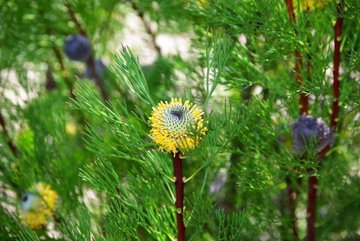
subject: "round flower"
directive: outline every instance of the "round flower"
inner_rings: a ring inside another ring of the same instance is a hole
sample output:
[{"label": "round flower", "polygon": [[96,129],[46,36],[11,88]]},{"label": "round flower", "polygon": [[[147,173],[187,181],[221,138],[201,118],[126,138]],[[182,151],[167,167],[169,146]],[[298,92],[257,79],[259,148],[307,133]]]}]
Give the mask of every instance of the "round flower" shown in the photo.
[{"label": "round flower", "polygon": [[44,227],[48,220],[54,213],[54,209],[56,204],[57,198],[57,193],[51,189],[50,185],[39,182],[33,187],[31,191],[27,192],[22,195],[21,209],[21,221],[25,224],[29,225],[32,229],[38,229]]},{"label": "round flower", "polygon": [[332,145],[333,139],[333,135],[330,128],[319,118],[315,118],[309,115],[301,115],[296,122],[294,122],[291,126],[293,134],[293,149],[294,153],[300,153],[304,151],[313,144],[316,145],[317,152],[320,152],[329,145]]},{"label": "round flower", "polygon": [[160,149],[176,154],[179,150],[183,152],[185,151],[194,149],[205,134],[207,129],[204,125],[202,116],[203,112],[195,105],[186,100],[183,104],[182,99],[172,99],[170,103],[166,102],[160,102],[157,107],[153,107],[152,114],[150,118],[150,123],[152,127],[150,134],[155,142],[160,145]]},{"label": "round flower", "polygon": [[298,3],[301,11],[307,10],[311,11],[315,9],[316,8],[323,8],[329,0],[297,0],[296,3]]}]

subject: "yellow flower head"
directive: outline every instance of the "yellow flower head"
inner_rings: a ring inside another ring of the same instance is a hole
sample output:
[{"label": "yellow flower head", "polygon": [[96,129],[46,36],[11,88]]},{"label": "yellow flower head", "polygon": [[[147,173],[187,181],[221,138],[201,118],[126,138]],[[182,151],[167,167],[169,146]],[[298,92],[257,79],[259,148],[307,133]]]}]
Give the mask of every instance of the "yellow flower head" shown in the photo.
[{"label": "yellow flower head", "polygon": [[313,10],[316,8],[323,8],[325,5],[329,0],[297,0],[297,3],[301,5],[299,6],[301,11],[308,10],[312,11]]},{"label": "yellow flower head", "polygon": [[[195,0],[195,3],[199,6],[203,7],[207,7],[208,3],[207,4],[207,0]],[[192,1],[193,0],[185,0],[185,3],[188,3]]]},{"label": "yellow flower head", "polygon": [[66,122],[65,129],[67,134],[71,136],[73,136],[77,133],[78,129],[77,131],[77,126],[73,123],[72,122],[68,122],[67,124]]},{"label": "yellow flower head", "polygon": [[197,106],[187,101],[183,103],[181,99],[172,99],[170,103],[166,102],[160,102],[157,107],[153,107],[152,114],[150,118],[150,123],[152,127],[150,133],[154,141],[159,144],[161,149],[175,154],[180,150],[183,152],[187,150],[191,150],[195,148],[198,143],[202,138],[207,130],[204,126],[202,115],[204,114]]},{"label": "yellow flower head", "polygon": [[57,198],[57,193],[51,189],[51,186],[43,183],[39,182],[32,188],[30,192],[26,192],[26,193],[22,195],[22,199],[21,208],[22,206],[21,215],[21,221],[25,224],[29,225],[32,229],[38,229],[44,226],[47,222],[49,217],[51,217],[54,213],[54,209],[56,204]]}]

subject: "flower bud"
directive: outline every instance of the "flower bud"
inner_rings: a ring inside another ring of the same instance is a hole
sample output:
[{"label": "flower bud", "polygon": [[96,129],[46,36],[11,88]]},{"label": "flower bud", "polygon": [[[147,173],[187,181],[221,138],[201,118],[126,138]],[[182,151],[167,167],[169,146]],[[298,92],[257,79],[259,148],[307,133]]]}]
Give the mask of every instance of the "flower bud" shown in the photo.
[{"label": "flower bud", "polygon": [[65,54],[69,57],[68,58],[72,60],[86,62],[90,57],[92,52],[91,45],[89,41],[85,36],[79,35],[72,35],[67,38],[65,42],[64,49]]},{"label": "flower bud", "polygon": [[310,146],[313,144],[316,145],[317,152],[320,152],[329,145],[332,145],[333,140],[333,136],[331,131],[329,127],[319,118],[315,118],[309,115],[301,115],[296,122],[291,125],[293,136],[293,152],[297,154],[303,152]]}]

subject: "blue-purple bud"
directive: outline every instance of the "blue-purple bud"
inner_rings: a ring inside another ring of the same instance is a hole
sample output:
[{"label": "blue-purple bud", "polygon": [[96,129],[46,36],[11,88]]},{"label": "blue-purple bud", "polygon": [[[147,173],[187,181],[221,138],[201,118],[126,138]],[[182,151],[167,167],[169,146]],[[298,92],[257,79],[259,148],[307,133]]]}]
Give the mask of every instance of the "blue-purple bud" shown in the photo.
[{"label": "blue-purple bud", "polygon": [[333,136],[331,131],[329,127],[319,118],[315,118],[309,115],[301,115],[296,122],[291,125],[293,136],[293,152],[297,154],[302,152],[306,150],[307,148],[313,144],[316,145],[317,152],[321,152],[323,149],[329,145],[332,145],[333,140]]},{"label": "blue-purple bud", "polygon": [[88,39],[85,37],[81,35],[72,35],[67,38],[65,42],[64,49],[65,54],[69,57],[68,58],[72,60],[85,62],[90,58],[92,51],[91,45]]},{"label": "blue-purple bud", "polygon": [[[104,64],[101,59],[96,59],[94,62],[95,70],[98,76],[100,77],[104,74],[106,67]],[[87,78],[94,79],[94,75],[92,71],[87,67],[84,73],[84,76]]]}]

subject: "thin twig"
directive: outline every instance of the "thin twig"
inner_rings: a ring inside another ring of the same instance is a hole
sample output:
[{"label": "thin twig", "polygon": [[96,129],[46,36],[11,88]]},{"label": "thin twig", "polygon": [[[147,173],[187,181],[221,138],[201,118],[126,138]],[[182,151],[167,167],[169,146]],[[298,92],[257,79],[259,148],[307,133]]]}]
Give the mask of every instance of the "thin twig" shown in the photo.
[{"label": "thin twig", "polygon": [[[294,70],[295,68],[296,77],[299,87],[301,87],[303,83],[303,80],[301,75],[301,71],[303,64],[302,57],[301,53],[297,50],[296,49],[294,53],[295,57],[295,65]],[[308,111],[308,98],[306,94],[304,93],[300,93],[300,98],[299,102],[300,106],[300,114],[306,114]],[[293,5],[293,1],[291,0],[286,0],[286,3],[291,24],[296,24],[296,18]],[[294,26],[294,31],[297,36],[297,32]]]},{"label": "thin twig", "polygon": [[174,155],[173,157],[174,171],[175,180],[176,194],[176,198],[175,202],[176,206],[177,230],[177,241],[184,241],[185,239],[185,227],[183,217],[183,211],[184,189],[184,184],[182,170],[182,154],[183,153],[179,152]]},{"label": "thin twig", "polygon": [[88,68],[92,73],[92,77],[93,76],[98,87],[99,87],[102,98],[106,101],[108,100],[108,97],[103,80],[100,78],[99,74],[96,70],[95,63],[93,56],[91,55],[89,59],[88,59],[86,63]]},{"label": "thin twig", "polygon": [[[95,62],[93,54],[91,54],[89,58],[86,62],[87,67],[90,71],[95,80],[95,82],[99,88],[102,97],[106,102],[108,99],[108,97],[103,80],[100,77],[97,71],[96,72]],[[75,25],[77,29],[78,32],[82,35],[88,38],[88,34],[87,33],[78,20],[76,14],[71,7],[70,3],[65,4],[68,10],[69,15],[72,21]]]},{"label": "thin twig", "polygon": [[74,84],[73,83],[69,77],[69,74],[65,66],[62,54],[58,47],[54,46],[52,48],[59,64],[60,65],[60,69],[65,80],[65,82],[68,88],[70,95],[71,98],[75,99],[75,97],[73,87]]},{"label": "thin twig", "polygon": [[161,48],[156,42],[156,35],[152,30],[149,24],[146,20],[144,14],[145,13],[141,10],[139,8],[134,1],[131,1],[131,6],[137,14],[138,16],[141,20],[144,26],[146,33],[150,36],[151,40],[151,42],[157,53],[160,58],[162,56],[161,52]]},{"label": "thin twig", "polygon": [[17,149],[15,145],[9,135],[7,129],[5,121],[0,109],[0,126],[2,127],[3,133],[4,138],[8,145],[14,156],[17,157]]},{"label": "thin twig", "polygon": [[78,20],[76,16],[76,14],[71,7],[70,3],[68,2],[65,4],[68,10],[68,12],[72,21],[75,25],[79,33],[84,36],[87,37],[87,34],[85,30],[82,26]]},{"label": "thin twig", "polygon": [[50,64],[50,63],[47,64],[46,79],[46,89],[49,93],[50,92],[54,90],[57,89],[57,85],[54,78],[52,68]]}]

